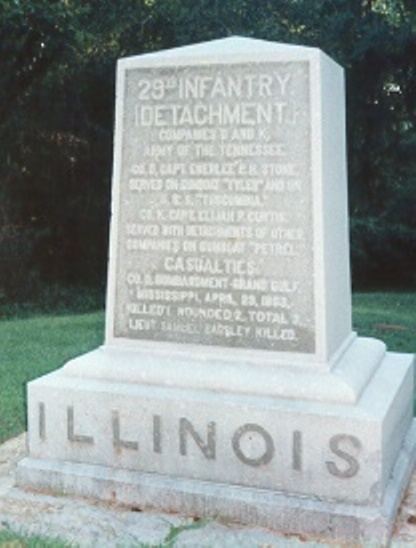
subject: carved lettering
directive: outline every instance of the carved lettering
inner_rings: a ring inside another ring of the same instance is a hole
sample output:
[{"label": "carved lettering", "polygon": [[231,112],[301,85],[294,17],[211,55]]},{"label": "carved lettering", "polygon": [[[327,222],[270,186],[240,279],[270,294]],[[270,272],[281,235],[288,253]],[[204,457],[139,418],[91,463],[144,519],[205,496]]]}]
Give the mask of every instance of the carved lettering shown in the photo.
[{"label": "carved lettering", "polygon": [[129,449],[137,451],[139,447],[138,448],[138,443],[133,441],[129,441],[121,439],[120,428],[120,417],[118,411],[112,411],[111,416],[112,427],[113,441],[113,446],[116,450],[125,449]]},{"label": "carved lettering", "polygon": [[[273,459],[275,451],[273,440],[268,432],[261,426],[253,423],[249,423],[240,427],[234,434],[232,440],[232,447],[235,454],[241,462],[252,467],[257,467],[268,464]],[[258,446],[259,436],[264,444],[264,448],[260,450],[260,456],[254,456],[248,455],[244,452],[253,448],[250,446],[254,445],[257,452]],[[248,440],[248,448],[244,449],[242,448],[243,440]]]},{"label": "carved lettering", "polygon": [[326,464],[328,471],[334,476],[344,479],[349,479],[357,475],[360,467],[359,463],[353,454],[357,454],[361,448],[361,442],[357,437],[345,434],[339,434],[332,437],[329,442],[329,446],[332,452],[344,462],[341,464],[329,460]]},{"label": "carved lettering", "polygon": [[154,415],[153,418],[153,449],[155,453],[162,453],[162,441],[161,424],[162,418],[158,415]]},{"label": "carved lettering", "polygon": [[315,352],[315,307],[313,282],[314,254],[312,217],[309,67],[307,62],[275,62],[258,62],[249,68],[241,64],[127,69],[126,75],[122,135],[120,186],[121,198],[116,220],[117,236],[114,330],[114,337],[306,353]]},{"label": "carved lettering", "polygon": [[[244,465],[256,469],[261,473],[261,468],[270,464],[276,457],[276,443],[280,440],[280,449],[278,461],[274,463],[277,472],[283,474],[287,467],[302,474],[304,467],[304,458],[309,462],[317,460],[312,455],[318,455],[328,449],[334,456],[334,460],[327,460],[323,465],[332,478],[347,480],[356,477],[360,470],[360,455],[364,447],[359,438],[351,434],[339,433],[322,442],[325,447],[318,448],[312,444],[305,445],[303,431],[297,430],[288,433],[285,428],[273,437],[267,429],[257,423],[251,422],[244,423],[236,429],[229,439],[218,427],[218,422],[212,420],[204,423],[204,427],[197,429],[193,421],[185,417],[179,417],[175,431],[165,432],[166,425],[173,424],[170,417],[165,422],[163,416],[150,413],[146,419],[137,422],[137,417],[122,414],[119,410],[112,410],[109,418],[112,436],[109,441],[116,453],[126,449],[132,451],[139,452],[137,458],[140,466],[140,458],[152,456],[156,459],[165,452],[174,459],[172,450],[179,451],[180,456],[194,458],[195,454],[195,446],[206,460],[210,461],[234,455],[236,465]],[[67,441],[88,446],[93,446],[95,436],[76,433],[74,406],[67,406]],[[45,406],[41,401],[37,407],[39,414],[39,439],[46,440],[45,415]],[[132,432],[135,428],[144,442],[128,439],[122,435],[122,430]],[[318,474],[322,466],[316,461]],[[147,424],[148,434],[143,431]],[[216,448],[219,441],[220,449]]]},{"label": "carved lettering", "polygon": [[74,406],[67,406],[67,437],[68,441],[83,444],[90,445],[94,445],[94,439],[92,436],[77,434],[75,434],[74,417]]},{"label": "carved lettering", "polygon": [[189,420],[181,417],[179,427],[180,449],[180,455],[186,456],[188,452],[187,439],[188,441],[188,433],[195,442],[207,460],[215,460],[216,456],[216,422],[209,422],[207,425],[207,441],[205,442],[199,434],[198,434]]},{"label": "carved lettering", "polygon": [[45,405],[43,402],[39,402],[38,407],[38,415],[39,419],[38,426],[38,431],[39,437],[42,441],[46,439],[46,420]]},{"label": "carved lettering", "polygon": [[297,471],[301,471],[302,469],[303,448],[302,439],[302,432],[298,431],[294,431],[292,441],[292,468]]}]

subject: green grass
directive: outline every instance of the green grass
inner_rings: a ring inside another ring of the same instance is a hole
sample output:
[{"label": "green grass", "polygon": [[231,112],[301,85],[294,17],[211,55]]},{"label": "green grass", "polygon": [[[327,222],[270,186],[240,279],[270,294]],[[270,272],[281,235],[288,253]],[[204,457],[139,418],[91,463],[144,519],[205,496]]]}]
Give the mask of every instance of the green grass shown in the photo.
[{"label": "green grass", "polygon": [[[8,528],[2,529],[0,523],[0,547],[9,548],[75,548],[79,545],[68,542],[59,538],[51,538],[28,535],[14,531]],[[161,543],[157,544],[137,543],[137,548],[174,548],[177,540],[180,534],[191,530],[200,529],[208,524],[208,520],[203,519],[194,521],[177,526],[171,525],[168,533]]]},{"label": "green grass", "polygon": [[[4,529],[0,529],[0,547],[9,548],[77,548],[77,544],[71,543],[59,538],[49,538],[41,536],[26,535],[25,533],[15,532],[7,527]],[[134,544],[138,548],[174,548],[176,541],[181,533],[205,527],[209,521],[204,519],[190,522],[177,526],[170,525],[169,531],[161,543],[156,544],[140,543]]]},{"label": "green grass", "polygon": [[[25,429],[25,386],[28,381],[45,374],[61,366],[69,359],[100,345],[103,340],[104,314],[100,312],[83,314],[45,315],[22,318],[21,311],[17,311],[19,317],[0,321],[0,442],[20,433]],[[353,326],[360,336],[368,336],[383,340],[391,351],[406,352],[416,352],[416,293],[359,293],[353,295]],[[63,548],[74,546],[62,540],[30,536],[2,529],[0,533],[0,546],[21,548]],[[171,528],[167,536],[159,547],[166,548],[173,547],[180,533],[188,529],[205,525],[204,521],[194,524]],[[31,316],[35,311],[29,310],[22,312]],[[138,544],[142,548],[150,548],[150,545]]]},{"label": "green grass", "polygon": [[[27,382],[60,367],[68,360],[100,345],[103,340],[104,314],[99,312],[85,314],[47,315],[24,318],[10,318],[0,322],[0,443],[5,440],[22,432],[25,428],[25,386]],[[416,293],[358,293],[353,296],[353,320],[354,328],[360,336],[368,336],[384,340],[390,351],[407,352],[416,352]]]},{"label": "green grass", "polygon": [[61,366],[68,360],[76,356],[102,344],[103,338],[104,315],[100,312],[86,314],[54,316],[43,316],[24,319],[9,319],[0,322],[0,442],[18,434],[25,430],[25,386],[28,381],[43,375]]},{"label": "green grass", "polygon": [[75,545],[72,544],[60,539],[55,539],[37,536],[27,535],[23,533],[17,533],[7,528],[0,531],[0,547],[5,548],[75,548]]},{"label": "green grass", "polygon": [[358,293],[353,295],[353,326],[358,335],[376,338],[384,341],[389,351],[416,353],[416,293],[400,293]]}]

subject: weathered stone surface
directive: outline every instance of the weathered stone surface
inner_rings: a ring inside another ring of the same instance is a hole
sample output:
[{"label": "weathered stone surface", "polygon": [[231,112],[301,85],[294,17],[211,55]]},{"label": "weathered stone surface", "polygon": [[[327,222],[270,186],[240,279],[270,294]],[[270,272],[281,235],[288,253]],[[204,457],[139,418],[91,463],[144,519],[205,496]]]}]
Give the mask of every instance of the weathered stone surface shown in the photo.
[{"label": "weathered stone surface", "polygon": [[101,348],[67,363],[63,369],[28,384],[29,457],[18,466],[18,485],[50,489],[130,504],[277,528],[285,531],[358,541],[386,542],[415,458],[416,443],[413,417],[413,356],[386,352],[383,342],[358,337],[352,332],[348,248],[343,70],[319,50],[238,38],[121,60],[118,70],[113,201],[105,343]]},{"label": "weathered stone surface", "polygon": [[157,342],[156,349],[165,343],[192,344],[273,351],[274,360],[281,360],[289,367],[298,360],[310,368],[329,366],[331,358],[351,336],[351,310],[348,245],[345,152],[344,91],[343,70],[319,50],[232,38],[205,45],[120,60],[119,64],[112,235],[106,344],[123,344],[125,340]]},{"label": "weathered stone surface", "polygon": [[[303,533],[293,537],[280,531],[233,524],[229,522],[210,520],[199,522],[193,522],[193,514],[189,516],[151,511],[147,512],[136,505],[124,505],[113,500],[107,504],[99,504],[95,499],[84,499],[56,494],[33,493],[13,488],[16,462],[24,457],[26,450],[25,434],[0,446],[0,521],[3,526],[22,533],[52,537],[58,537],[79,546],[99,545],[104,547],[135,545],[139,543],[161,544],[171,532],[171,527],[184,528],[176,538],[175,546],[218,546],[231,548],[238,546],[250,548],[264,546],[301,546],[316,547],[333,546],[324,530],[323,535],[307,535]],[[416,475],[414,472],[394,526],[391,547],[413,546],[416,542]],[[368,546],[369,542],[363,542],[362,546]]]},{"label": "weathered stone surface", "polygon": [[325,368],[304,367],[294,360],[291,367],[280,367],[273,353],[261,353],[224,348],[213,349],[191,345],[154,347],[153,345],[139,348],[126,345],[104,346],[87,354],[70,361],[64,367],[65,373],[70,376],[155,385],[243,393],[325,402],[354,403],[358,401],[363,391],[386,354],[385,345],[378,340],[366,338],[353,338],[347,348],[342,348],[329,371]]},{"label": "weathered stone surface", "polygon": [[411,392],[412,388],[411,360],[395,354],[388,354],[357,405],[327,404],[223,393],[201,390],[180,389],[71,378],[61,371],[32,382],[29,388],[29,436],[30,454],[35,459],[50,459],[52,454],[56,460],[94,464],[120,469],[143,471],[229,484],[252,487],[366,505],[379,505],[384,495],[400,447],[412,420]]},{"label": "weathered stone surface", "polygon": [[416,449],[416,424],[413,424],[396,464],[381,504],[354,504],[315,497],[300,497],[264,489],[260,489],[167,476],[72,462],[31,459],[24,459],[19,466],[19,481],[36,489],[49,489],[67,495],[73,494],[130,505],[146,510],[155,508],[168,512],[180,512],[185,515],[224,520],[280,530],[290,535],[298,534],[327,539],[367,544],[388,545],[398,507],[412,470]]}]

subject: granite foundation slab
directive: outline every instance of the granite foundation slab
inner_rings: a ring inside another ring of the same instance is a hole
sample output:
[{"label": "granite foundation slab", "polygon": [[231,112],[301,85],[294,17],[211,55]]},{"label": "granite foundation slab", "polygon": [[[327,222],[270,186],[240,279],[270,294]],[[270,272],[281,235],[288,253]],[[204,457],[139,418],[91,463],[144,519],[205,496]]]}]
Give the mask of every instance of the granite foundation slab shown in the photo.
[{"label": "granite foundation slab", "polygon": [[411,393],[413,389],[413,358],[407,355],[387,353],[357,405],[314,402],[179,388],[173,388],[68,377],[62,369],[29,384],[29,458],[20,463],[18,470],[18,484],[26,487],[50,489],[73,494],[208,517],[220,517],[241,523],[263,525],[293,533],[303,532],[357,540],[387,538],[414,461],[416,449],[415,426],[412,421]]},{"label": "granite foundation slab", "polygon": [[194,480],[123,470],[115,470],[108,467],[55,461],[26,459],[20,463],[18,478],[26,484],[36,489],[48,489],[62,495],[75,495],[112,502],[121,502],[143,510],[156,508],[168,512],[180,512],[188,516],[199,516],[270,528],[287,533],[315,536],[321,540],[330,539],[364,543],[375,543],[379,546],[388,545],[396,513],[412,470],[415,452],[416,425],[414,424],[397,461],[383,501],[380,505],[357,505],[288,495],[266,490]]}]

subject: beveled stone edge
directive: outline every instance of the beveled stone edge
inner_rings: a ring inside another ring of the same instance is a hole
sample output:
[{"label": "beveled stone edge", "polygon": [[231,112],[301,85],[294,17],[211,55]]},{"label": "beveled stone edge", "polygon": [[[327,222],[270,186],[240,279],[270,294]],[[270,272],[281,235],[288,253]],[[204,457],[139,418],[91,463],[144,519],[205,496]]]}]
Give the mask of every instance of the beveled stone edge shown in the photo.
[{"label": "beveled stone edge", "polygon": [[393,529],[395,517],[415,463],[416,453],[416,422],[414,418],[395,464],[382,505],[355,505],[308,497],[293,496],[278,492],[205,481],[172,477],[157,474],[115,469],[104,466],[36,459],[25,457],[18,465],[16,475],[18,488],[46,491],[59,495],[77,496],[137,506],[144,510],[152,509],[214,519],[219,518],[246,525],[260,526],[283,531],[287,534],[308,534],[321,540],[325,538],[341,541],[377,542],[381,545],[387,545]]},{"label": "beveled stone edge", "polygon": [[128,348],[104,346],[67,362],[62,370],[64,374],[73,377],[181,388],[203,389],[266,396],[350,404],[356,403],[375,372],[389,354],[386,352],[384,343],[375,339],[355,338],[341,355],[332,370],[316,368],[312,361],[309,367],[290,366],[290,363],[280,363],[277,355],[275,364],[271,361],[262,362],[260,355],[255,361],[241,359],[241,354],[225,348],[222,358],[204,351],[177,353],[169,351],[169,347],[156,349],[154,345]]}]

